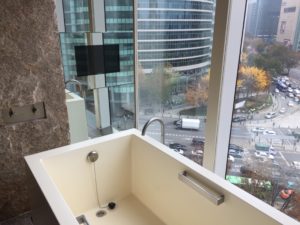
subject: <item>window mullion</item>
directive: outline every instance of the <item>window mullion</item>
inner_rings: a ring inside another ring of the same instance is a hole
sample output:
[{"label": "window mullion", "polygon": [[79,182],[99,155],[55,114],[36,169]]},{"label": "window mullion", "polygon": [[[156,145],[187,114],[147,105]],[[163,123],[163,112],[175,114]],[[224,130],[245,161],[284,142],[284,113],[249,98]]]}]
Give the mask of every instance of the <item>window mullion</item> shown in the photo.
[{"label": "window mullion", "polygon": [[231,122],[235,87],[238,66],[241,42],[243,33],[243,23],[246,4],[246,0],[228,0],[224,1],[218,1],[216,6],[215,27],[213,47],[212,54],[211,73],[209,89],[209,95],[207,117],[207,122],[205,135],[206,139],[203,163],[204,167],[214,172],[220,176],[225,178]]}]

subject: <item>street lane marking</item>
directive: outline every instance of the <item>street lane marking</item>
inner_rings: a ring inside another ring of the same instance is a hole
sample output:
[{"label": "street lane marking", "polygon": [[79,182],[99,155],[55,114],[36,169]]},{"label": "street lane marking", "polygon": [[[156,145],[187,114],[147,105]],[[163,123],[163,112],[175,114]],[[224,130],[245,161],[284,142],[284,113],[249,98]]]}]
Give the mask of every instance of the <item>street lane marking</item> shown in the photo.
[{"label": "street lane marking", "polygon": [[283,160],[284,160],[287,165],[287,166],[291,166],[290,165],[286,159],[280,151],[279,153],[281,156]]}]

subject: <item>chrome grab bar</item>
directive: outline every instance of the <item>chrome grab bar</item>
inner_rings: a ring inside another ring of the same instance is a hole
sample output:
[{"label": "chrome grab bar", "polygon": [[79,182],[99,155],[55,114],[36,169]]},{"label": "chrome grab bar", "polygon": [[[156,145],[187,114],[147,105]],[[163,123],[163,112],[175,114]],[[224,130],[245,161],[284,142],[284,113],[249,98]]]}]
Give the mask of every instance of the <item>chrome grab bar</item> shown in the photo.
[{"label": "chrome grab bar", "polygon": [[191,187],[206,198],[216,205],[219,205],[224,202],[224,195],[218,193],[213,190],[205,185],[201,183],[190,175],[189,175],[187,171],[183,171],[178,174],[179,181],[180,180],[185,183],[189,186]]}]

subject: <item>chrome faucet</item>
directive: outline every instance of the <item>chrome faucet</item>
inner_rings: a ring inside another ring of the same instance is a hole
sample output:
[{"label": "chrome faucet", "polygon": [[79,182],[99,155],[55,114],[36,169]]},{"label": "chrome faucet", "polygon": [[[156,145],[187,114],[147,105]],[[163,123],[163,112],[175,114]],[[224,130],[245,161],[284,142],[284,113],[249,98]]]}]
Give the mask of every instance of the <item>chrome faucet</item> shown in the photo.
[{"label": "chrome faucet", "polygon": [[149,119],[144,126],[142,130],[142,135],[145,136],[146,131],[149,125],[153,122],[158,121],[160,123],[161,127],[161,141],[164,145],[165,143],[165,126],[163,120],[161,120],[161,119],[157,117],[152,117],[154,118]]},{"label": "chrome faucet", "polygon": [[82,84],[81,82],[75,79],[72,79],[65,81],[65,86],[69,83],[76,83],[74,84],[78,85],[80,94],[80,97],[84,97],[83,93]]}]

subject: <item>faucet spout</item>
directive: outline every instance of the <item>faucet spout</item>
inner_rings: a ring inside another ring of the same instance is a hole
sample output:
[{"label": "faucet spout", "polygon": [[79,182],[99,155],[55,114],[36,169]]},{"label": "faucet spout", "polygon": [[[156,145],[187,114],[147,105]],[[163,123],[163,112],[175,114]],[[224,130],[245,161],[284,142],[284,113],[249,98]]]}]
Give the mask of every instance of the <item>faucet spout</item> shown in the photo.
[{"label": "faucet spout", "polygon": [[75,79],[71,79],[66,81],[65,82],[65,86],[69,83],[74,83],[72,84],[78,85],[80,94],[80,97],[85,97],[84,94],[82,86],[82,83],[79,81]]},{"label": "faucet spout", "polygon": [[146,131],[149,125],[156,121],[158,121],[160,123],[161,127],[161,141],[164,145],[165,143],[165,126],[163,120],[157,117],[152,117],[154,118],[149,119],[144,126],[142,130],[142,135],[145,136]]}]

